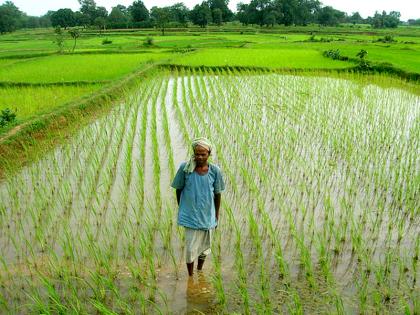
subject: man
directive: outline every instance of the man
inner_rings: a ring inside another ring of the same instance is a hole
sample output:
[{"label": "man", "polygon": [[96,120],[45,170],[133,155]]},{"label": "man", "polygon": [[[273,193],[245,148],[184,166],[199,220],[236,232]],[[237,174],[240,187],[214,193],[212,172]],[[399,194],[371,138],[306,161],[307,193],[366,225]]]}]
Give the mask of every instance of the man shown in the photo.
[{"label": "man", "polygon": [[225,188],[225,186],[222,174],[218,166],[208,162],[212,149],[210,142],[205,138],[198,138],[193,140],[192,145],[193,154],[189,161],[181,164],[173,181],[171,186],[176,189],[176,196],[179,207],[178,218],[178,224],[185,228],[186,252],[186,263],[189,276],[193,276],[194,262],[198,256],[198,262],[197,269],[201,271],[206,257],[210,252],[211,242],[213,231],[217,227],[221,200],[221,193]]}]

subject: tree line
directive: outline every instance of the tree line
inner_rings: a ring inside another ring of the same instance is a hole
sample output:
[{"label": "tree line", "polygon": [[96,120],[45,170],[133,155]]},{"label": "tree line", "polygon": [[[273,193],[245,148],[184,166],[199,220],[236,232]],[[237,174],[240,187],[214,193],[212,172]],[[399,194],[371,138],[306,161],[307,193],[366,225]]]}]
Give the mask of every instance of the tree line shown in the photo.
[{"label": "tree line", "polygon": [[[6,1],[0,8],[0,33],[10,32],[22,28],[55,27],[59,26],[65,28],[77,26],[84,27],[96,27],[101,29],[110,28],[114,29],[125,28],[149,28],[156,27],[161,28],[163,33],[166,27],[186,27],[190,24],[198,25],[203,28],[210,24],[217,25],[233,21],[238,21],[244,25],[257,25],[270,27],[278,24],[289,25],[307,25],[313,23],[328,26],[334,26],[341,23],[364,24],[370,24],[375,28],[397,27],[400,23],[400,13],[395,11],[379,13],[375,12],[374,16],[363,19],[357,11],[350,15],[330,6],[323,6],[319,0],[252,0],[248,3],[239,3],[235,13],[230,10],[228,6],[229,0],[206,0],[190,9],[180,2],[170,6],[161,7],[153,6],[149,11],[141,0],[135,0],[129,7],[119,4],[113,7],[109,13],[105,7],[95,5],[95,0],[78,0],[81,8],[75,12],[68,8],[63,8],[56,11],[49,11],[41,17],[29,16],[18,9],[12,1]],[[409,24],[420,25],[420,19],[409,21]]]}]

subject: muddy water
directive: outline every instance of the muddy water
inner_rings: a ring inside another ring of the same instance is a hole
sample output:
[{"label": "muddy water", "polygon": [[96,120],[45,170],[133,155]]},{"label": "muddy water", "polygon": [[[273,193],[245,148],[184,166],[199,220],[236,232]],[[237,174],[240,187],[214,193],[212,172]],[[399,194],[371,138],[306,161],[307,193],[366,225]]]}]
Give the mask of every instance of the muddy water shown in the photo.
[{"label": "muddy water", "polygon": [[[390,302],[379,313],[399,313],[399,306],[405,302],[411,305],[418,294],[419,263],[413,260],[418,249],[420,229],[418,188],[413,175],[420,172],[418,129],[420,101],[418,97],[396,90],[385,90],[371,86],[360,88],[344,80],[273,75],[237,76],[197,74],[164,74],[140,85],[138,93],[128,97],[110,115],[95,122],[68,143],[0,185],[0,252],[4,268],[0,271],[0,281],[11,289],[0,288],[11,309],[16,309],[38,285],[37,271],[59,282],[59,265],[79,271],[84,279],[93,281],[92,271],[101,270],[113,278],[124,301],[137,289],[136,276],[142,279],[141,286],[146,293],[145,283],[159,291],[154,304],[164,312],[177,314],[214,313],[222,311],[215,279],[220,276],[226,300],[223,311],[244,313],[247,295],[250,312],[287,313],[296,306],[295,294],[307,312],[329,313],[335,310],[331,292],[338,294],[347,313],[359,313],[360,288],[365,285],[370,295],[394,292]],[[203,272],[188,280],[183,257],[183,230],[176,225],[177,209],[171,182],[170,155],[176,169],[188,154],[188,139],[183,138],[182,123],[186,126],[189,137],[208,135],[215,145],[213,161],[222,167],[226,182],[219,228],[220,243],[215,242]],[[287,265],[288,277],[279,274],[279,250]],[[165,116],[168,121],[169,141],[165,138],[164,127]],[[369,310],[379,309],[373,300],[368,298]],[[33,284],[19,289],[28,277]],[[153,172],[159,168],[159,187]],[[384,272],[381,287],[376,283]],[[86,304],[89,296],[79,297]],[[134,303],[133,308],[138,311],[142,308]],[[220,273],[215,266],[220,261]]]}]

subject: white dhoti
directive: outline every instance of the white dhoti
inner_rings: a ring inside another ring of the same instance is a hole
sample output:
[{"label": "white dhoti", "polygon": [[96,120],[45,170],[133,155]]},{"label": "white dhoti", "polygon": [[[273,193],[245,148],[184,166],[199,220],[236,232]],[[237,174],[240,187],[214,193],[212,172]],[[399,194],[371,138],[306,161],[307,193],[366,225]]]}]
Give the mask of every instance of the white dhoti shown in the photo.
[{"label": "white dhoti", "polygon": [[193,229],[185,227],[186,254],[186,263],[192,263],[199,256],[203,258],[211,253],[211,242],[213,231],[213,229],[207,230],[201,230]]}]

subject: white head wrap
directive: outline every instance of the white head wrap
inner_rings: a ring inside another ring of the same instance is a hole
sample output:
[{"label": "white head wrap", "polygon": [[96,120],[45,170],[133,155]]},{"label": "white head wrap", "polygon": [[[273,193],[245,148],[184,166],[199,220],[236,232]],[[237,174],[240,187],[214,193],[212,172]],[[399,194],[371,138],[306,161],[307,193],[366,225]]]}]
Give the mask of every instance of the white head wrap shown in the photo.
[{"label": "white head wrap", "polygon": [[191,146],[193,151],[191,156],[189,160],[186,164],[184,168],[184,172],[190,173],[194,172],[196,165],[194,151],[197,145],[205,148],[206,149],[210,152],[212,151],[212,146],[209,140],[203,137],[201,137],[193,140]]}]

